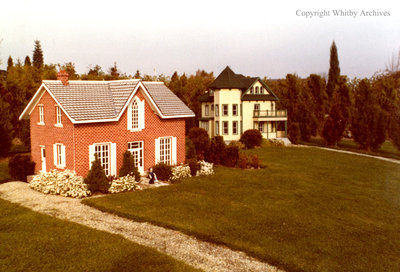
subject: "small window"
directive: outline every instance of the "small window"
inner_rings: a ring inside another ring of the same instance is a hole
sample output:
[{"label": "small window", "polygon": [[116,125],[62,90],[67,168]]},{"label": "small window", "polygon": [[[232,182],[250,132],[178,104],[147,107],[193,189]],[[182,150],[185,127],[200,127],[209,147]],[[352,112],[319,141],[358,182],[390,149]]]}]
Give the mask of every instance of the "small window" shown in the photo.
[{"label": "small window", "polygon": [[250,94],[253,94],[254,90],[254,88],[252,86],[250,89]]},{"label": "small window", "polygon": [[271,110],[274,111],[275,109],[275,103],[273,102],[271,102]]},{"label": "small window", "polygon": [[229,105],[225,104],[223,106],[223,111],[222,115],[224,116],[228,116],[228,106]]},{"label": "small window", "polygon": [[204,129],[208,132],[209,130],[209,122],[207,121],[201,121],[200,123],[200,127]]},{"label": "small window", "polygon": [[223,121],[223,134],[225,135],[229,134],[229,132],[228,121]]},{"label": "small window", "polygon": [[38,107],[39,111],[39,122],[40,124],[44,124],[44,107],[43,105],[39,105]]},{"label": "small window", "polygon": [[60,107],[58,106],[56,106],[56,124],[58,125],[62,125],[62,112]]},{"label": "small window", "polygon": [[218,135],[219,135],[219,121],[216,121],[215,124],[215,134]]},{"label": "small window", "polygon": [[260,94],[263,94],[264,93],[264,89],[261,85],[260,90]]},{"label": "small window", "polygon": [[65,157],[65,147],[63,144],[57,143],[53,145],[53,149],[54,153],[53,152],[54,160],[54,165],[58,168],[64,168],[66,164]]},{"label": "small window", "polygon": [[212,103],[211,107],[211,111],[214,111],[214,105]]},{"label": "small window", "polygon": [[258,94],[259,92],[259,87],[257,87],[259,86],[255,87],[255,94]]},{"label": "small window", "polygon": [[264,129],[264,123],[263,122],[259,122],[258,124],[258,128],[261,133],[263,133]]},{"label": "small window", "polygon": [[205,105],[205,116],[209,116],[209,105]]},{"label": "small window", "polygon": [[219,105],[215,105],[215,116],[218,117],[219,115]]},{"label": "small window", "polygon": [[238,105],[237,104],[233,104],[232,107],[232,115],[234,116],[238,116]]},{"label": "small window", "polygon": [[137,100],[134,100],[132,104],[132,129],[138,129],[139,125],[139,109],[138,105]]},{"label": "small window", "polygon": [[232,133],[235,135],[239,134],[238,133],[238,121],[233,121],[232,124]]}]

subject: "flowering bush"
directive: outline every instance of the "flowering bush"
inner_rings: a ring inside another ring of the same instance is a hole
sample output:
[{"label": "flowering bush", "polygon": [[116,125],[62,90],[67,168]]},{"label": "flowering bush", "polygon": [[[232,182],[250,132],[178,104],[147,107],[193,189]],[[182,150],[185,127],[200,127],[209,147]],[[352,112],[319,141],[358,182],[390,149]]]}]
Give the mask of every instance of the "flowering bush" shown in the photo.
[{"label": "flowering bush", "polygon": [[80,198],[87,197],[92,193],[88,190],[88,186],[83,182],[83,178],[81,176],[77,176],[74,171],[67,170],[60,172],[56,170],[51,170],[50,172],[46,172],[35,176],[29,183],[29,187],[40,192],[48,194],[60,195],[69,197]]},{"label": "flowering bush", "polygon": [[121,177],[120,177],[117,179],[113,179],[110,187],[108,190],[109,193],[117,193],[127,191],[132,191],[138,189],[138,187],[135,180],[135,176],[132,176],[128,174],[128,175]]},{"label": "flowering bush", "polygon": [[199,161],[200,166],[200,170],[197,171],[196,176],[209,175],[214,174],[213,165],[213,163],[210,163],[206,162],[203,160],[204,161]]},{"label": "flowering bush", "polygon": [[172,175],[170,179],[172,181],[182,178],[191,177],[191,170],[189,166],[187,165],[180,165],[172,168]]}]

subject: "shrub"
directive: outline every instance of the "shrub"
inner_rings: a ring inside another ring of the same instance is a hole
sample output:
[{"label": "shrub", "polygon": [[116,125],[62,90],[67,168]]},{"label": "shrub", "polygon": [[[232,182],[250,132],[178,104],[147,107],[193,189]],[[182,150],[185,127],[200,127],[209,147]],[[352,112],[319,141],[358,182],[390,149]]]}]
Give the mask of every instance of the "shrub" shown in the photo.
[{"label": "shrub", "polygon": [[206,155],[206,160],[217,165],[222,163],[223,158],[226,146],[226,145],[223,139],[223,136],[216,136],[211,139],[210,149],[209,147],[207,154]]},{"label": "shrub", "polygon": [[200,169],[197,171],[196,176],[209,175],[214,174],[213,165],[212,163],[205,162],[204,159],[203,161],[199,161]]},{"label": "shrub", "polygon": [[235,167],[237,163],[239,156],[239,149],[237,146],[229,144],[225,149],[225,150],[223,154],[222,164],[228,167]]},{"label": "shrub", "polygon": [[248,149],[254,148],[256,146],[260,146],[262,142],[262,136],[260,131],[256,129],[252,129],[246,131],[241,135],[240,140]]},{"label": "shrub", "polygon": [[22,155],[14,155],[9,161],[8,168],[9,166],[9,173],[10,175],[12,180],[27,181],[27,176],[29,175],[33,175],[34,173],[35,163],[31,161],[30,156]]},{"label": "shrub", "polygon": [[121,168],[119,172],[119,176],[121,177],[129,175],[134,177],[136,181],[140,181],[140,174],[135,164],[135,159],[130,151],[127,150],[123,155],[123,163]]},{"label": "shrub", "polygon": [[[187,165],[180,165],[172,168],[172,174],[170,180],[173,182],[182,178],[192,177],[191,176],[191,168]],[[197,165],[197,161],[195,161],[196,163]]]},{"label": "shrub", "polygon": [[7,130],[3,124],[0,124],[0,138],[1,136],[0,145],[0,158],[7,157],[8,153],[9,152],[12,145],[12,141],[10,133],[11,132]]},{"label": "shrub", "polygon": [[136,184],[136,177],[128,174],[127,175],[117,178],[119,179],[114,179],[112,180],[110,188],[108,190],[109,193],[117,193],[127,191],[132,191],[138,189],[138,187]]},{"label": "shrub", "polygon": [[288,128],[288,137],[292,144],[298,144],[300,140],[301,135],[299,123],[295,122],[293,124],[292,122]]},{"label": "shrub", "polygon": [[105,172],[98,157],[95,154],[95,159],[92,163],[91,168],[88,173],[87,177],[83,180],[88,186],[89,190],[93,193],[98,191],[103,193],[107,193],[110,186],[110,184],[105,174]]},{"label": "shrub", "polygon": [[196,150],[192,141],[189,137],[186,137],[185,142],[186,154],[186,159],[187,161],[191,159],[196,159]]},{"label": "shrub", "polygon": [[259,168],[261,164],[260,165],[260,160],[258,156],[259,155],[254,154],[253,156],[252,154],[250,161],[250,165],[256,169],[258,169]]},{"label": "shrub", "polygon": [[83,178],[81,176],[77,176],[74,171],[66,170],[60,173],[56,170],[52,170],[49,172],[41,173],[35,176],[29,183],[29,187],[37,191],[48,194],[60,195],[68,197],[81,198],[89,196],[91,193],[88,189],[88,185],[83,182]]},{"label": "shrub", "polygon": [[247,155],[242,153],[239,154],[239,155],[237,164],[239,168],[244,169],[246,169],[247,168],[249,163],[249,159]]},{"label": "shrub", "polygon": [[239,150],[241,149],[245,149],[245,146],[242,142],[238,141],[232,141],[228,144],[231,146],[237,146]]},{"label": "shrub", "polygon": [[156,175],[159,180],[162,180],[167,181],[171,178],[172,174],[172,168],[171,166],[164,163],[160,162],[153,167],[153,171]]},{"label": "shrub", "polygon": [[192,141],[196,151],[197,157],[199,159],[204,159],[205,154],[207,151],[210,145],[210,140],[207,131],[204,129],[196,127],[189,129],[188,136],[191,140]]},{"label": "shrub", "polygon": [[191,159],[187,162],[190,169],[190,174],[193,176],[195,176],[197,172],[200,168],[198,161],[195,159]]}]

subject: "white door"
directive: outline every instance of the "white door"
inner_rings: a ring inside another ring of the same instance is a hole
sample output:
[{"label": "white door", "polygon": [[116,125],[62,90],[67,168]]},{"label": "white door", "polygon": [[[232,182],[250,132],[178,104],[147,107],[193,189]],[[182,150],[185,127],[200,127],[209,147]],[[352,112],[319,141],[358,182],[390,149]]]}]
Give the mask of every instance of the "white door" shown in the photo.
[{"label": "white door", "polygon": [[135,142],[132,142],[128,143],[128,149],[132,154],[135,160],[135,164],[141,174],[145,173],[144,172],[143,153],[143,141],[139,141]]},{"label": "white door", "polygon": [[43,145],[41,148],[40,146],[41,154],[41,172],[46,172],[46,153],[45,148]]}]

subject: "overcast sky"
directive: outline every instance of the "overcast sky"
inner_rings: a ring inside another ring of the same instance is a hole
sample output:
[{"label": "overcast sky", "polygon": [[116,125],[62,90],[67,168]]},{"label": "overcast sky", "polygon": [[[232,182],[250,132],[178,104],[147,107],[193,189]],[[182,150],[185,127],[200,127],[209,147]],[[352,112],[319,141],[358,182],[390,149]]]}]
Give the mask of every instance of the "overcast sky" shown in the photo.
[{"label": "overcast sky", "polygon": [[[154,75],[154,67],[157,73],[171,76],[173,72],[192,74],[200,68],[218,75],[227,64],[237,73],[252,76],[275,78],[285,77],[287,73],[296,73],[303,78],[312,73],[327,73],[329,68],[329,51],[333,39],[337,45],[341,72],[351,77],[370,77],[377,71],[384,68],[393,54],[397,54],[400,49],[400,9],[396,7],[396,1],[358,1],[353,4],[349,1],[255,1],[251,0],[231,1],[204,0],[200,1],[123,1],[119,0],[97,1],[70,0],[66,1],[25,1],[13,0],[1,4],[0,19],[0,51],[1,69],[5,69],[8,56],[12,56],[15,62],[19,57],[23,61],[26,55],[32,56],[35,39],[41,40],[45,63],[55,63],[74,62],[78,73],[86,73],[90,66],[100,65],[105,72],[116,62],[120,71],[133,75],[137,69],[142,73]],[[319,12],[320,16],[308,18],[304,15],[308,12]],[[339,16],[335,16],[334,9],[346,12]],[[355,16],[348,11],[357,12]]]}]

